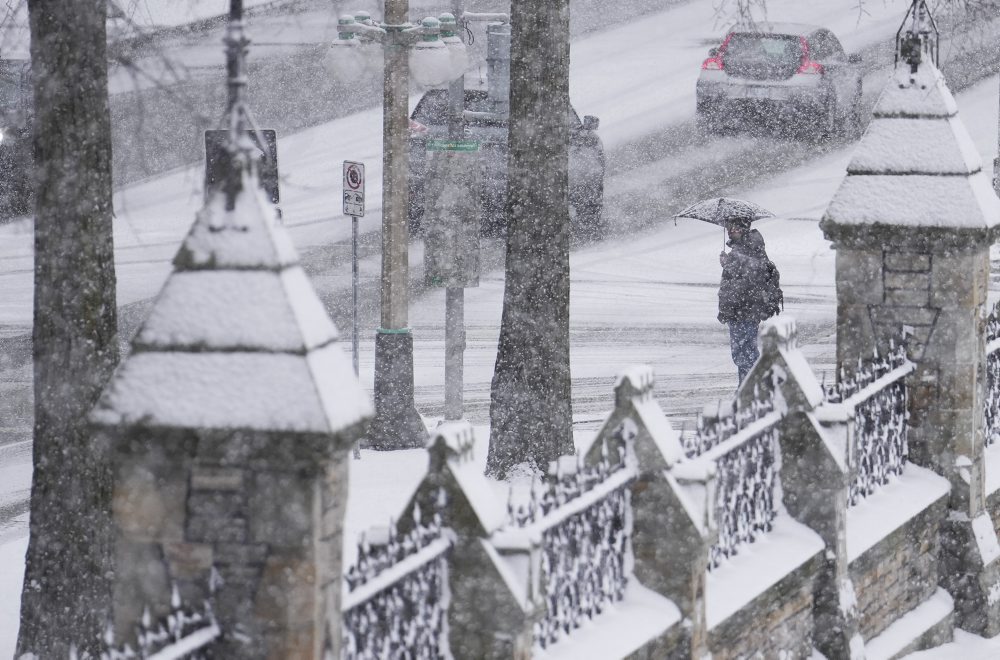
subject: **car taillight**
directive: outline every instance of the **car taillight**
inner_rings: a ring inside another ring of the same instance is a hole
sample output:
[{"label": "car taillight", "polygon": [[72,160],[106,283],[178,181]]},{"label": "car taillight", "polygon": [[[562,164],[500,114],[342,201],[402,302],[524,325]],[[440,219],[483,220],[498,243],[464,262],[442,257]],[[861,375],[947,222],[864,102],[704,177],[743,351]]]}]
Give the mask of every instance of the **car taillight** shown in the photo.
[{"label": "car taillight", "polygon": [[810,55],[809,44],[805,37],[800,37],[801,53],[801,61],[800,66],[796,72],[798,74],[817,74],[822,75],[825,69],[821,63],[811,60]]},{"label": "car taillight", "polygon": [[810,60],[804,60],[796,72],[799,74],[823,74],[824,70],[823,65],[817,62]]},{"label": "car taillight", "polygon": [[409,122],[409,130],[412,136],[413,135],[419,136],[427,133],[429,129],[424,125],[416,120],[410,119]]},{"label": "car taillight", "polygon": [[733,35],[731,32],[725,38],[719,47],[715,55],[704,60],[701,67],[702,70],[723,70],[724,66],[723,58],[727,47]]}]

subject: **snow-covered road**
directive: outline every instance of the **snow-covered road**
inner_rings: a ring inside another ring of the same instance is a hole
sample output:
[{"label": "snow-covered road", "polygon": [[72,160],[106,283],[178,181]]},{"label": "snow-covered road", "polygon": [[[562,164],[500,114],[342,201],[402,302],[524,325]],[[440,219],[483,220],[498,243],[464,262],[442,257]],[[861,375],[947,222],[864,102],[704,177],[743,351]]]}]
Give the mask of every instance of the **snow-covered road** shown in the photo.
[{"label": "snow-covered road", "polygon": [[[591,35],[574,42],[571,87],[573,102],[580,112],[602,117],[601,135],[609,151],[694,115],[694,82],[709,44],[716,42],[723,28],[715,26],[712,3],[699,2],[684,5],[634,21],[627,26]],[[362,232],[377,231],[380,222],[381,174],[381,108],[375,108],[281,139],[279,146],[284,181],[282,191],[284,216],[300,250],[348,238],[350,224],[340,215],[339,168],[343,159],[367,162],[369,214],[362,222]],[[154,296],[169,271],[169,263],[201,200],[201,166],[196,166],[125,189],[116,194],[116,250],[120,305]],[[865,15],[856,14],[855,0],[810,1],[774,0],[769,4],[770,15],[792,20],[824,23],[835,29],[849,48],[861,48],[890,38],[907,3],[901,0],[873,3]],[[31,316],[31,233],[14,224],[0,230],[0,326],[28,327]]]}]

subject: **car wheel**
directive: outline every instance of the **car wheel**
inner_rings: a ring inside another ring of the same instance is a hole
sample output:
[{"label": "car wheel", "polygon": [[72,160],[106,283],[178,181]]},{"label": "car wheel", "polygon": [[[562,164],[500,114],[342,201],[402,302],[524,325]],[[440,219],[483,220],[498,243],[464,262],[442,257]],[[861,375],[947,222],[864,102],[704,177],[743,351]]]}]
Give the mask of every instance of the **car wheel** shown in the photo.
[{"label": "car wheel", "polygon": [[607,232],[607,223],[603,215],[603,194],[596,200],[584,202],[574,206],[575,215],[574,232],[578,237],[596,241],[604,239]]},{"label": "car wheel", "polygon": [[422,231],[423,208],[415,204],[411,201],[408,206],[407,212],[408,224],[408,229],[411,236],[421,235]]},{"label": "car wheel", "polygon": [[696,126],[699,132],[706,135],[713,135],[720,132],[718,119],[715,107],[708,102],[700,100],[696,102]]},{"label": "car wheel", "polygon": [[481,228],[481,235],[488,237],[503,237],[506,233],[506,220],[505,205],[499,197],[485,193],[481,198],[482,207]]},{"label": "car wheel", "polygon": [[709,136],[717,135],[722,133],[720,122],[714,112],[706,108],[699,107],[696,112],[696,127],[699,132],[704,135]]},{"label": "car wheel", "polygon": [[846,124],[844,133],[846,138],[850,140],[856,140],[860,138],[863,131],[861,112],[862,92],[860,81],[858,87],[852,100],[851,107],[845,119]]},{"label": "car wheel", "polygon": [[827,100],[817,121],[816,132],[817,139],[824,141],[836,139],[842,130],[842,123],[839,119],[835,99],[831,97]]}]

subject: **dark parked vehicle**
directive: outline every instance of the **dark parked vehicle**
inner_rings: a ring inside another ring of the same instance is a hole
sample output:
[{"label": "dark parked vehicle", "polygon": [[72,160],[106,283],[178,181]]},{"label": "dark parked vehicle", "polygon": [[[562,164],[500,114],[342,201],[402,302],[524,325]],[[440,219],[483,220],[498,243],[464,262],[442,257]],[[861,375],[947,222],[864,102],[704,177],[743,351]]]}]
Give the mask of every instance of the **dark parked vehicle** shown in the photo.
[{"label": "dark parked vehicle", "polygon": [[30,60],[0,59],[0,220],[29,212],[31,202],[30,176],[33,162],[31,138],[31,125],[33,113]]},{"label": "dark parked vehicle", "polygon": [[[599,122],[596,117],[586,116],[582,122],[574,109],[570,108],[568,115],[570,127],[569,196],[574,229],[585,234],[600,234],[603,230],[602,218],[605,157],[603,145],[596,132]],[[503,232],[507,177],[507,121],[485,118],[467,120],[464,138],[480,142],[483,221],[484,233]],[[426,140],[448,137],[448,90],[430,90],[419,101],[411,116],[409,198],[411,231],[419,231],[424,211],[424,186],[427,169]],[[465,90],[465,110],[489,113],[493,108],[487,92],[482,90]]]},{"label": "dark parked vehicle", "polygon": [[851,135],[860,131],[860,102],[862,90],[861,58],[857,55],[847,55],[836,36],[825,28],[800,24],[760,23],[750,28],[731,30],[719,47],[710,50],[708,59],[703,62],[696,89],[697,117],[700,125],[709,132],[723,128],[729,123],[776,119],[780,125],[790,124],[807,127],[822,136]]}]

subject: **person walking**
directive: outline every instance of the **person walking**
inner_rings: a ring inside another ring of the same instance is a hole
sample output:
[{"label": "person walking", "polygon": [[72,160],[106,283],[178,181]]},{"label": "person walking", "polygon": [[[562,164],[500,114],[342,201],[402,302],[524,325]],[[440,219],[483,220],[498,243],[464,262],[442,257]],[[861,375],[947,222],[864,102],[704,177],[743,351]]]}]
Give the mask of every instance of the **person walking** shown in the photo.
[{"label": "person walking", "polygon": [[757,229],[751,229],[751,219],[733,218],[724,223],[728,238],[727,245],[732,249],[727,253],[724,249],[720,254],[720,263],[723,268],[719,291],[719,307],[718,320],[729,328],[732,359],[738,370],[738,380],[741,384],[759,356],[757,341],[760,322],[780,312],[783,300],[777,269],[767,256],[763,237]]}]

